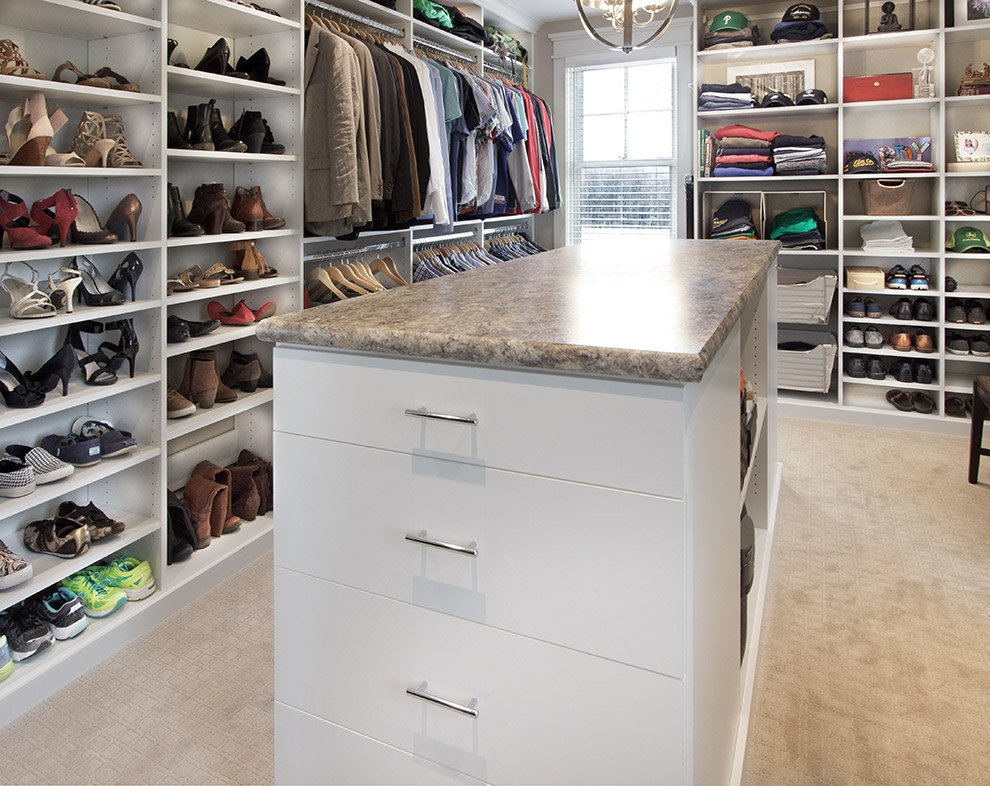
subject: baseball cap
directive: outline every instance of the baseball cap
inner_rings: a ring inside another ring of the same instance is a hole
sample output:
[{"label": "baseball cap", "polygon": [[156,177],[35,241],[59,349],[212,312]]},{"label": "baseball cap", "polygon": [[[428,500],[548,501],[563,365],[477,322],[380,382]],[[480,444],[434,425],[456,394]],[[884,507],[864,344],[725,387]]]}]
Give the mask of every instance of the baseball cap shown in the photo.
[{"label": "baseball cap", "polygon": [[760,108],[774,107],[793,106],[794,102],[790,97],[783,93],[778,91],[773,91],[765,95],[760,104]]},{"label": "baseball cap", "polygon": [[949,236],[946,242],[946,248],[951,251],[958,252],[962,252],[977,251],[986,253],[990,253],[990,243],[983,231],[971,226],[966,226],[958,229]]},{"label": "baseball cap", "polygon": [[824,104],[828,103],[826,94],[822,90],[811,88],[802,91],[795,96],[794,104],[798,105],[819,104]]},{"label": "baseball cap", "polygon": [[714,19],[709,28],[709,32],[715,32],[723,30],[740,30],[748,26],[748,20],[743,14],[737,11],[726,11],[718,14]]},{"label": "baseball cap", "polygon": [[880,172],[879,164],[873,154],[869,152],[847,152],[844,167],[844,173],[853,174],[857,174],[873,172]]},{"label": "baseball cap", "polygon": [[798,3],[788,7],[785,12],[782,18],[783,22],[794,21],[799,21],[820,20],[820,15],[819,10],[816,6],[806,3]]},{"label": "baseball cap", "polygon": [[729,199],[714,211],[712,225],[716,228],[731,222],[741,219],[749,219],[751,216],[751,206],[745,201],[741,199]]}]

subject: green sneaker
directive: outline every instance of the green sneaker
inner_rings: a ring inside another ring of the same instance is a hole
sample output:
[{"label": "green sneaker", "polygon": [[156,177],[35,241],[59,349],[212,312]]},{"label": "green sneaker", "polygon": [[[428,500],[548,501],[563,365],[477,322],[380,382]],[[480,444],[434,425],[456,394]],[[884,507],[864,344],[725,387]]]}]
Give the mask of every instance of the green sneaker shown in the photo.
[{"label": "green sneaker", "polygon": [[61,584],[74,592],[78,597],[87,615],[93,617],[102,617],[109,614],[126,603],[127,595],[123,590],[104,586],[93,578],[88,570],[83,570],[62,580]]},{"label": "green sneaker", "polygon": [[151,595],[156,589],[154,578],[149,563],[135,558],[122,555],[108,565],[93,565],[83,570],[104,587],[124,590],[128,601],[134,601],[141,600]]},{"label": "green sneaker", "polygon": [[0,635],[0,682],[8,677],[14,669],[13,661],[10,655],[6,637],[5,635]]}]

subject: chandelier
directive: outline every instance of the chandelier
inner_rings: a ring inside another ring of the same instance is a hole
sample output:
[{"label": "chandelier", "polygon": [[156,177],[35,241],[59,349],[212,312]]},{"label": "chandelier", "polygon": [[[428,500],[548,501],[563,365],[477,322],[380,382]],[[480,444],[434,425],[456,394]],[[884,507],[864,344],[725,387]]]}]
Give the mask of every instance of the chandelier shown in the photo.
[{"label": "chandelier", "polygon": [[[677,4],[677,0],[591,0],[575,0],[582,25],[590,37],[599,43],[611,49],[628,53],[647,46],[664,33],[672,20]],[[605,19],[609,21],[613,30],[622,33],[622,44],[613,43],[602,36],[592,26],[585,12],[584,6],[602,11]],[[649,28],[654,22],[658,26],[643,41],[633,44],[633,34],[637,28]]]}]

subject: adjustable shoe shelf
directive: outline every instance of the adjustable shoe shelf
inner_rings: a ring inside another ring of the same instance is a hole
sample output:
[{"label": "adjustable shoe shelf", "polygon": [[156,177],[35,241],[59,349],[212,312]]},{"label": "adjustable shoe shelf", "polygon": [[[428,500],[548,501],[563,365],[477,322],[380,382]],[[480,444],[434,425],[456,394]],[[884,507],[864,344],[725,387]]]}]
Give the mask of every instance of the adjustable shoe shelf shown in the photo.
[{"label": "adjustable shoe shelf", "polygon": [[[966,66],[990,60],[990,24],[952,23],[944,4],[926,0],[915,4],[915,30],[865,34],[864,5],[851,4],[819,8],[832,39],[706,51],[699,48],[713,18],[722,11],[738,10],[761,29],[765,41],[790,4],[782,1],[733,5],[723,0],[703,0],[695,5],[695,45],[694,84],[731,82],[726,69],[743,65],[754,74],[779,70],[779,64],[801,62],[801,68],[814,67],[814,87],[825,91],[829,104],[765,109],[695,112],[695,129],[711,131],[737,123],[764,130],[806,136],[814,134],[826,139],[827,174],[808,177],[698,177],[695,192],[695,237],[706,237],[709,218],[703,208],[708,193],[807,191],[826,191],[827,246],[825,251],[781,252],[778,263],[789,268],[834,269],[840,286],[826,325],[780,325],[781,330],[813,331],[838,338],[839,352],[828,394],[780,390],[780,412],[943,431],[966,432],[969,421],[944,415],[946,396],[970,396],[973,376],[990,373],[990,358],[952,355],[946,351],[947,335],[966,326],[945,322],[946,302],[954,298],[990,301],[990,267],[982,256],[944,251],[945,237],[965,225],[984,226],[990,216],[944,217],[944,200],[966,200],[990,182],[990,172],[950,172],[948,164],[955,161],[953,131],[983,129],[990,96],[954,96]],[[844,140],[930,136],[934,173],[842,174]],[[926,47],[935,50],[935,97],[857,102],[846,100],[843,78],[917,70],[919,50]],[[926,356],[897,352],[872,352],[843,345],[843,332],[851,325],[877,325],[887,338],[896,328],[927,328],[935,334],[936,352]],[[847,377],[844,372],[848,357],[856,354],[931,361],[936,381],[927,386],[900,384],[890,375],[883,381]],[[930,279],[928,291],[855,290],[844,287],[847,266],[877,266],[886,272],[895,265],[922,265]],[[866,215],[860,194],[860,182],[881,178],[906,180],[914,184],[915,197],[911,212],[897,216]],[[859,228],[872,221],[898,219],[915,242],[910,254],[886,254],[863,251]],[[884,399],[886,389],[926,389],[935,403],[934,414],[901,413]],[[927,297],[935,304],[935,321],[899,321],[886,315],[890,305],[901,298]],[[846,317],[843,307],[851,298],[873,295],[885,309],[880,320]],[[958,291],[945,293],[943,283],[946,274],[958,280]],[[879,25],[879,7],[874,4],[871,28]],[[909,25],[906,5],[901,24]]]}]

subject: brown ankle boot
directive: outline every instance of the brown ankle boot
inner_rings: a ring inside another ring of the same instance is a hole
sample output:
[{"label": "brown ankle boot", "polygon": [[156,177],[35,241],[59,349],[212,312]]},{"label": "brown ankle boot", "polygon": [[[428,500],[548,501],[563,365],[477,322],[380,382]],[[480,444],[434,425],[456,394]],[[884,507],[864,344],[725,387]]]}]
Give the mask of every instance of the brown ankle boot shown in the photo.
[{"label": "brown ankle boot", "polygon": [[261,374],[258,383],[258,387],[265,388],[269,388],[273,387],[273,377],[271,372],[266,371],[261,363],[260,356],[256,353],[242,353],[234,349],[231,354],[231,362],[236,362],[244,364],[254,361],[258,361]]},{"label": "brown ankle boot", "polygon": [[262,231],[264,223],[264,215],[260,191],[253,189],[249,190],[239,186],[235,190],[235,195],[230,211],[232,217],[244,223],[248,231]]},{"label": "brown ankle boot", "polygon": [[217,525],[222,529],[227,499],[217,500],[220,495],[226,496],[226,490],[224,486],[197,474],[192,474],[183,491],[183,503],[193,525],[196,538],[196,549],[204,548],[210,545],[211,534]]},{"label": "brown ankle boot", "polygon": [[261,501],[254,475],[262,471],[261,466],[240,466],[235,464],[228,467],[231,477],[231,510],[234,515],[245,521],[253,521],[258,515]]},{"label": "brown ankle boot", "polygon": [[206,234],[217,234],[231,232],[241,232],[245,230],[245,224],[231,217],[227,200],[225,189],[222,183],[202,184],[196,188],[192,205],[187,217],[190,222],[202,226]]},{"label": "brown ankle boot", "polygon": [[210,519],[211,529],[211,534],[215,537],[234,531],[240,527],[240,518],[232,514],[231,501],[231,489],[232,483],[230,471],[209,461],[202,461],[193,468],[192,475],[202,477],[222,486],[224,490],[216,495],[214,503],[214,509]]},{"label": "brown ankle boot", "polygon": [[222,382],[231,388],[240,387],[241,391],[248,393],[254,392],[257,388],[261,377],[261,366],[258,360],[243,361],[236,357],[233,352],[228,366],[221,377]]},{"label": "brown ankle boot", "polygon": [[217,355],[215,350],[195,350],[189,356],[194,360],[209,365],[217,379],[217,389],[215,397],[215,401],[221,403],[226,403],[237,400],[238,396],[236,392],[226,385],[220,378],[217,360]]},{"label": "brown ankle boot", "polygon": [[194,353],[186,358],[186,364],[182,380],[178,389],[180,395],[204,409],[211,409],[217,399],[220,382],[217,372],[215,358],[211,361],[199,358]]}]

